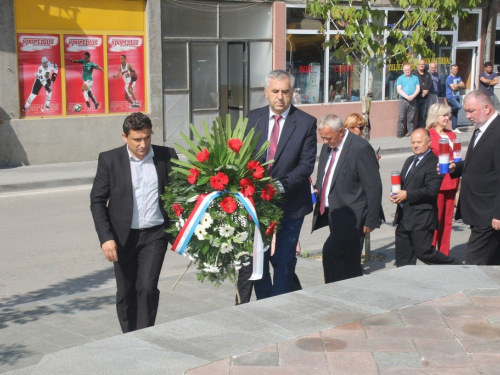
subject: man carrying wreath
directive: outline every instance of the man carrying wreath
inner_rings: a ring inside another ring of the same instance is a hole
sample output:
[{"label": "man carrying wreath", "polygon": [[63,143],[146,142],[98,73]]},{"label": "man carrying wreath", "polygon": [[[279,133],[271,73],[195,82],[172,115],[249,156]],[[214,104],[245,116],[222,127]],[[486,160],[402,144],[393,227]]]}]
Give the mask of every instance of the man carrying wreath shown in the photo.
[{"label": "man carrying wreath", "polygon": [[[289,72],[282,70],[274,70],[266,76],[264,92],[270,105],[249,112],[247,116],[249,129],[254,127],[256,133],[260,131],[260,140],[255,149],[259,148],[267,141],[271,142],[266,155],[264,153],[264,161],[275,160],[272,164],[267,165],[272,178],[277,180],[280,192],[283,196],[282,207],[284,214],[280,229],[277,233],[275,251],[271,256],[271,250],[264,252],[264,270],[262,279],[253,283],[257,299],[262,299],[283,294],[290,292],[293,277],[295,273],[296,260],[296,249],[301,228],[306,214],[311,213],[313,208],[310,188],[309,177],[313,171],[317,153],[316,118],[291,105],[295,79]],[[238,287],[242,303],[249,302],[251,295],[252,283],[249,279],[252,269],[250,265],[239,270]],[[271,281],[269,262],[274,267],[274,277]]]}]

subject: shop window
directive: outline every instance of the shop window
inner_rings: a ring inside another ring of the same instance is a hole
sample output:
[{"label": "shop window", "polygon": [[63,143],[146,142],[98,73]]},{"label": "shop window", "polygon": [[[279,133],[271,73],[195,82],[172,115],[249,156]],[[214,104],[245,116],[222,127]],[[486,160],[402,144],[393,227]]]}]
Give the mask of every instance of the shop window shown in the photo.
[{"label": "shop window", "polygon": [[479,14],[475,13],[469,13],[467,17],[459,20],[458,33],[458,41],[462,42],[465,41],[477,41],[478,37],[478,30]]},{"label": "shop window", "polygon": [[187,69],[187,43],[163,43],[163,88],[170,90],[180,90],[188,88]]},{"label": "shop window", "polygon": [[324,58],[324,51],[322,45],[324,42],[324,36],[316,34],[306,35],[293,35],[289,34],[287,37],[287,69],[296,77],[295,88],[299,88],[303,103],[319,103],[323,102]]},{"label": "shop window", "polygon": [[435,44],[430,41],[427,42],[427,46],[434,52],[435,58],[426,60],[427,65],[432,61],[436,62],[440,85],[441,96],[444,96],[446,91],[446,84],[445,86],[446,79],[450,73],[452,36],[447,34],[445,37],[448,43]]},{"label": "shop window", "polygon": [[265,78],[272,69],[272,42],[250,42],[250,88],[264,87],[265,82]]},{"label": "shop window", "polygon": [[359,101],[361,96],[361,84],[360,86],[362,72],[361,65],[356,60],[352,65],[348,65],[339,60],[331,59],[329,66],[329,95],[328,102],[340,102]]},{"label": "shop window", "polygon": [[192,104],[193,110],[212,109],[219,109],[219,104],[217,56],[218,55],[217,44],[213,43],[192,43],[191,60],[192,84]]},{"label": "shop window", "polygon": [[307,14],[306,13],[304,8],[287,7],[287,16],[286,20],[287,24],[287,29],[294,30],[318,30],[322,27],[323,23],[323,19],[313,17]]},{"label": "shop window", "polygon": [[272,4],[244,3],[235,3],[231,4],[220,4],[220,34],[221,38],[267,39],[272,38]]},{"label": "shop window", "polygon": [[168,37],[182,37],[187,38],[192,37],[217,38],[217,24],[218,4],[207,1],[202,2],[200,1],[180,2],[162,1],[162,22],[163,36]]}]

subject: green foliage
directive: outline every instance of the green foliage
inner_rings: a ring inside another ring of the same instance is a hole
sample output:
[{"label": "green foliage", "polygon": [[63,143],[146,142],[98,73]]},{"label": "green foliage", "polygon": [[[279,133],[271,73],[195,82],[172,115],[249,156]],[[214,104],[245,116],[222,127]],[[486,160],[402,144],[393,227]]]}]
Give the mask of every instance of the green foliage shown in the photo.
[{"label": "green foliage", "polygon": [[425,58],[432,58],[436,55],[427,45],[427,41],[431,41],[437,44],[446,44],[446,39],[438,33],[439,29],[451,30],[456,28],[454,21],[454,15],[464,18],[469,14],[465,8],[471,9],[480,4],[482,0],[395,0],[393,4],[403,9],[403,16],[393,25],[382,26],[386,17],[385,12],[380,10],[375,6],[376,1],[364,0],[357,1],[349,0],[307,0],[306,7],[306,12],[325,21],[321,32],[325,32],[328,22],[331,30],[343,25],[345,29],[344,34],[332,35],[330,40],[325,42],[323,46],[335,49],[331,56],[350,64],[356,59],[365,66],[381,68],[385,62],[400,63],[407,61],[412,61],[418,54]]}]

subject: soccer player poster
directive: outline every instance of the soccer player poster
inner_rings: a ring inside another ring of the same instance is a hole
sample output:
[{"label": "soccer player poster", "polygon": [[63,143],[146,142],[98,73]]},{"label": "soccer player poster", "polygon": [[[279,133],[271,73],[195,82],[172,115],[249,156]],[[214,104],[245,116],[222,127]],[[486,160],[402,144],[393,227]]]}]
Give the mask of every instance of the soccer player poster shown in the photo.
[{"label": "soccer player poster", "polygon": [[81,115],[97,114],[101,114],[105,112],[105,107],[104,103],[105,97],[104,74],[103,37],[90,35],[64,35],[64,43],[66,87],[66,113],[70,115],[83,114]]},{"label": "soccer player poster", "polygon": [[108,84],[109,106],[109,113],[129,112],[138,111],[145,111],[145,93],[144,48],[142,36],[108,36],[107,42],[108,44]]},{"label": "soccer player poster", "polygon": [[17,34],[19,83],[21,116],[25,117],[40,116],[57,116],[62,115],[62,105],[61,80],[58,76],[60,63],[60,44],[58,35],[33,34]]}]

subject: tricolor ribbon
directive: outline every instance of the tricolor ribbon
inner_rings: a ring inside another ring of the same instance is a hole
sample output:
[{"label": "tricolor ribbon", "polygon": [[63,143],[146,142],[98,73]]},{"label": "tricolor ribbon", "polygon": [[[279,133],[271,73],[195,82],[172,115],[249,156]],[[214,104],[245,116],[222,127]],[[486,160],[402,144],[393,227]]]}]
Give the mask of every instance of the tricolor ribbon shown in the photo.
[{"label": "tricolor ribbon", "polygon": [[[179,254],[183,254],[187,247],[193,235],[197,225],[199,224],[204,214],[214,199],[223,195],[223,192],[218,191],[207,194],[199,195],[193,210],[185,222],[176,239],[171,249]],[[263,243],[258,218],[255,208],[248,198],[244,197],[241,193],[235,193],[234,195],[242,204],[252,219],[255,225],[253,249],[253,273],[249,280],[258,280],[262,278],[263,272],[263,252],[264,254]]]}]

